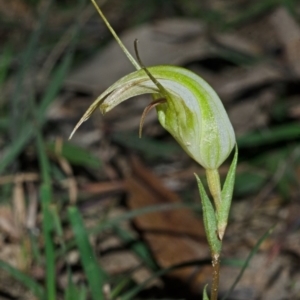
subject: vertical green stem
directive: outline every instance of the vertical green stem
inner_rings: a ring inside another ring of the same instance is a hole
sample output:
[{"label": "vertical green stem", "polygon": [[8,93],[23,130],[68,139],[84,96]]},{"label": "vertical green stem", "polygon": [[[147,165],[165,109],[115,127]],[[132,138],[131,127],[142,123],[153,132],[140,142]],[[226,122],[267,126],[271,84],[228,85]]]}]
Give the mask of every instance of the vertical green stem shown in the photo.
[{"label": "vertical green stem", "polygon": [[[218,224],[218,217],[217,217],[221,210],[222,202],[221,186],[220,181],[220,177],[217,169],[207,169],[206,172],[207,180],[209,188],[210,191],[214,201],[216,212],[217,222]],[[211,289],[211,300],[217,300],[218,298],[219,275],[220,273],[220,252],[213,252],[212,250],[212,259],[213,275],[213,279]],[[219,235],[217,231],[213,233],[216,234],[222,243],[222,242]]]},{"label": "vertical green stem", "polygon": [[[56,300],[56,284],[55,261],[55,252],[54,245],[52,240],[53,226],[53,221],[51,213],[52,192],[50,172],[50,167],[48,159],[45,148],[44,142],[38,124],[36,124],[36,140],[39,158],[39,162],[41,171],[42,180],[43,182],[40,189],[41,202],[42,206],[43,220],[43,234],[45,245],[46,267],[46,282],[47,300]],[[32,105],[34,104],[32,101]]]},{"label": "vertical green stem", "polygon": [[220,210],[221,202],[221,190],[220,177],[217,169],[206,169],[206,175],[209,189],[213,198],[214,202],[217,212]]},{"label": "vertical green stem", "polygon": [[41,187],[41,197],[43,216],[43,234],[45,246],[46,266],[46,282],[47,300],[56,300],[56,282],[55,259],[55,252],[54,245],[52,240],[53,226],[53,220],[51,214],[50,208],[51,202],[51,187],[44,183]]},{"label": "vertical green stem", "polygon": [[217,300],[218,298],[218,289],[219,283],[220,265],[220,254],[212,254],[212,258],[213,274],[213,279],[211,289],[211,300]]}]

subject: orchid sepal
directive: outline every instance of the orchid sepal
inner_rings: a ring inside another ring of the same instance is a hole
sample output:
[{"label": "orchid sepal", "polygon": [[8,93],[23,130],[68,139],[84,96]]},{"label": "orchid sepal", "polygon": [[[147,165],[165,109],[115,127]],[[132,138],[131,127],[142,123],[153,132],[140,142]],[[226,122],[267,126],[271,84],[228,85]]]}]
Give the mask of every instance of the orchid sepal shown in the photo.
[{"label": "orchid sepal", "polygon": [[155,98],[167,98],[165,102],[156,106],[159,120],[161,124],[177,141],[191,157],[206,169],[217,169],[224,161],[227,158],[235,144],[235,138],[234,131],[221,101],[213,89],[200,77],[194,73],[186,69],[174,66],[163,65],[146,68],[161,85],[164,89],[163,93],[142,68],[123,77],[101,94],[94,102],[86,112],[73,130],[72,135],[83,122],[87,120],[94,111],[99,108],[103,114],[109,111],[122,102],[132,97],[144,94],[153,94]]}]

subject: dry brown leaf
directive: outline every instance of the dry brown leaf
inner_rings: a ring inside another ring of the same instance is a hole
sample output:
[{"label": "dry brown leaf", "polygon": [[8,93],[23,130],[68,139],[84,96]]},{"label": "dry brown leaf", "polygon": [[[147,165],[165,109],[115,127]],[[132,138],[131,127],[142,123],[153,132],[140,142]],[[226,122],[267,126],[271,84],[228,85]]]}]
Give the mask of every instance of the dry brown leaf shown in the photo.
[{"label": "dry brown leaf", "polygon": [[30,182],[27,183],[28,197],[27,217],[26,223],[26,227],[30,230],[34,230],[36,227],[37,223],[38,203],[38,190],[36,186],[34,186],[34,184]]},{"label": "dry brown leaf", "polygon": [[[181,209],[179,210],[174,210],[141,215],[135,219],[138,227],[142,232],[151,249],[156,260],[161,267],[166,268],[173,265],[195,260],[208,259],[210,256],[202,222],[189,210]],[[153,205],[180,202],[179,196],[167,189],[162,185],[161,180],[154,175],[147,169],[135,158],[132,162],[133,175],[127,178],[127,187],[130,194],[128,204],[131,209],[137,209]],[[211,276],[206,271],[211,267],[200,269],[196,266],[175,270],[170,275],[186,283],[192,277],[191,288],[194,292],[200,292],[200,288],[207,280],[207,276]]]},{"label": "dry brown leaf", "polygon": [[261,55],[263,54],[263,50],[261,46],[259,44],[245,38],[241,36],[237,33],[218,33],[213,35],[213,38],[215,42],[228,49],[231,49],[237,52],[242,53],[246,55],[255,56]]},{"label": "dry brown leaf", "polygon": [[13,193],[13,200],[12,198],[13,203],[13,207],[14,223],[19,233],[20,238],[21,237],[23,232],[24,232],[26,220],[26,214],[27,216],[26,209],[24,190],[23,184],[19,182],[16,182],[14,186]]},{"label": "dry brown leaf", "polygon": [[257,65],[250,68],[242,68],[230,73],[226,74],[222,77],[216,77],[220,80],[214,80],[213,85],[222,100],[228,101],[232,99],[246,90],[250,90],[256,86],[262,86],[268,83],[284,79],[284,75],[281,71],[266,63],[261,64]]},{"label": "dry brown leaf", "polygon": [[1,235],[6,234],[11,238],[14,240],[18,240],[20,236],[19,233],[18,229],[16,227],[14,222],[13,213],[11,207],[2,205],[0,209],[0,229]]},{"label": "dry brown leaf", "polygon": [[124,190],[125,186],[123,181],[108,181],[110,182],[106,182],[88,183],[81,187],[81,191],[82,190],[89,193],[98,194],[102,194],[110,192],[115,192],[113,193],[125,191]]},{"label": "dry brown leaf", "polygon": [[[252,259],[249,265],[239,283],[231,295],[230,299],[237,299],[241,300],[258,299],[263,295],[263,300],[274,300],[291,299],[287,297],[286,299],[288,283],[290,279],[288,275],[288,268],[291,265],[287,258],[281,257],[270,264],[266,254],[256,254]],[[220,277],[220,291],[226,291],[231,286],[238,275],[241,269],[227,266],[223,266]],[[246,258],[249,253],[249,250],[245,251],[239,248],[239,256]]]},{"label": "dry brown leaf", "polygon": [[228,113],[234,127],[236,135],[239,136],[257,128],[261,128],[265,127],[268,123],[270,115],[269,112],[272,105],[275,101],[277,96],[275,91],[273,88],[268,90],[267,89],[262,92],[254,97],[248,98],[236,104],[231,108],[229,108]]}]

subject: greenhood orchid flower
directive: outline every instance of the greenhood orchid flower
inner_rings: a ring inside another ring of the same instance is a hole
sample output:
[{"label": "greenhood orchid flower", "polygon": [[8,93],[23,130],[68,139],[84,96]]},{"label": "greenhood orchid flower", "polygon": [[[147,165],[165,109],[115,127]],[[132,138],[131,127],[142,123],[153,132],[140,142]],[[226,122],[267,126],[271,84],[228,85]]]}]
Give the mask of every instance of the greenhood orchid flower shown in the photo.
[{"label": "greenhood orchid flower", "polygon": [[[200,179],[196,175],[203,209],[203,217],[206,234],[212,255],[213,277],[211,292],[211,300],[217,300],[219,275],[220,258],[222,242],[226,227],[232,198],[238,154],[237,148],[223,187],[221,185],[218,169],[229,155],[236,144],[234,131],[227,114],[219,97],[209,84],[196,74],[184,68],[168,65],[144,67],[139,58],[137,48],[136,53],[138,62],[133,58],[106,19],[95,0],[91,0],[100,15],[123,51],[137,70],[120,79],[100,95],[89,108],[77,124],[71,134],[70,139],[82,123],[87,120],[96,109],[100,109],[103,114],[107,113],[117,105],[130,98],[144,94],[152,94],[153,101],[146,108],[141,119],[141,126],[148,110],[155,106],[160,124],[169,132],[182,147],[188,155],[205,168],[208,185],[213,202],[209,198]],[[205,300],[209,299],[205,287],[203,296]]]},{"label": "greenhood orchid flower", "polygon": [[213,89],[204,80],[194,73],[186,69],[174,66],[158,66],[148,67],[147,70],[159,84],[158,86],[149,76],[144,69],[140,69],[122,78],[101,94],[90,107],[76,126],[71,136],[80,125],[83,122],[88,119],[95,110],[99,108],[103,114],[109,111],[122,102],[132,97],[143,94],[153,94],[155,99],[163,99],[166,100],[156,106],[159,121],[164,128],[173,136],[186,152],[191,157],[206,169],[216,169],[221,165],[231,152],[235,144],[235,134],[229,119],[221,101]]}]

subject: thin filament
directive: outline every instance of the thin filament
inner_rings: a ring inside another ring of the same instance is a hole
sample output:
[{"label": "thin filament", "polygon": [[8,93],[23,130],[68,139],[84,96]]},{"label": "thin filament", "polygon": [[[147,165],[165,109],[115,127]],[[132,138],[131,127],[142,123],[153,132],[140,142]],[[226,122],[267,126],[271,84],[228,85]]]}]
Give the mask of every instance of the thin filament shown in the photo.
[{"label": "thin filament", "polygon": [[139,131],[139,138],[143,137],[142,136],[142,130],[144,123],[146,115],[150,112],[150,110],[158,105],[166,102],[166,101],[163,97],[162,99],[158,99],[154,101],[145,108],[143,112],[140,120]]}]

